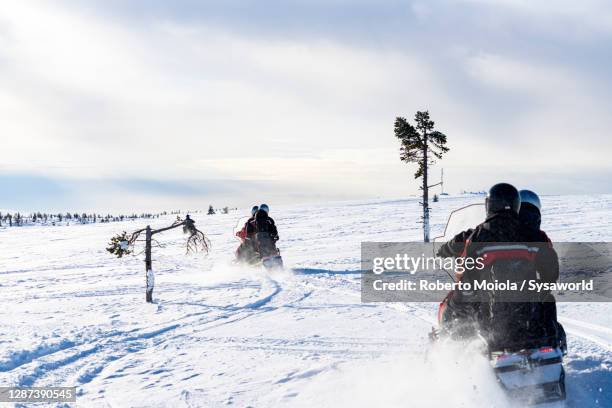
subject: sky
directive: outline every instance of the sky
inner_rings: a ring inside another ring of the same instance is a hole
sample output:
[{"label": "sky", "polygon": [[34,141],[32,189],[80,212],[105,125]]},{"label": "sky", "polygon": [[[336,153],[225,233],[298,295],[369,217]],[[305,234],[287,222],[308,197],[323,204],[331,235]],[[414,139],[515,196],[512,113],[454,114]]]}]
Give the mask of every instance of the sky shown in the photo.
[{"label": "sky", "polygon": [[102,0],[86,1],[15,1],[0,8],[0,208],[27,210],[147,210],[217,206],[245,206],[256,202],[295,203],[348,199],[398,197],[419,193],[414,166],[401,163],[392,124],[398,115],[412,120],[416,110],[428,110],[440,131],[447,135],[450,152],[432,168],[433,184],[444,167],[446,192],[480,191],[501,180],[545,194],[611,193],[612,101],[612,3],[604,1],[417,0],[137,1]]}]

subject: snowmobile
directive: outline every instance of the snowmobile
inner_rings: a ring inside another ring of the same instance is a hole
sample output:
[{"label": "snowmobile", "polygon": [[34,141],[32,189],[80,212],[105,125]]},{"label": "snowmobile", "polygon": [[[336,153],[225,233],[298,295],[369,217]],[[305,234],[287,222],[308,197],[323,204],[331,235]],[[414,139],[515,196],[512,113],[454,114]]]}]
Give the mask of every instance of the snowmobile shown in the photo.
[{"label": "snowmobile", "polygon": [[282,258],[274,240],[269,233],[263,232],[258,232],[252,237],[248,237],[240,233],[250,217],[243,217],[238,222],[233,231],[234,236],[241,242],[236,251],[236,262],[251,265],[261,265],[267,269],[283,269],[283,264]]},{"label": "snowmobile", "polygon": [[[475,337],[481,341],[483,352],[488,359],[499,384],[512,398],[528,404],[538,404],[546,402],[561,401],[566,398],[563,358],[566,352],[565,338],[560,339],[557,334],[545,330],[536,332],[529,327],[546,327],[547,323],[531,325],[527,322],[525,327],[520,327],[516,330],[516,324],[510,320],[499,322],[487,331],[476,326]],[[439,247],[459,233],[480,224],[485,218],[486,212],[484,204],[472,204],[451,212],[443,235],[434,239],[434,255],[438,253]],[[532,308],[527,311],[531,323],[540,316],[536,310],[538,303],[498,303],[502,307],[512,308],[507,316],[511,316],[515,313],[521,313],[520,308]],[[445,338],[457,339],[462,337],[445,329],[434,329],[430,334],[430,340],[435,341]],[[511,337],[517,339],[517,335],[511,335],[508,331],[519,333],[519,340],[510,342]]]}]

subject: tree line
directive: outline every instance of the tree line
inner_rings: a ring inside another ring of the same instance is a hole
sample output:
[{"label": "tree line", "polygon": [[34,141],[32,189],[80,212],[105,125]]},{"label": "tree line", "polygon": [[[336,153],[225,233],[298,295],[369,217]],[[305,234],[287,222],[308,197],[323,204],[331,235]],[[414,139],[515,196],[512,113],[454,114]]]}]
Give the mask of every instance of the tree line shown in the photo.
[{"label": "tree line", "polygon": [[[159,218],[160,216],[181,214],[182,210],[166,211],[156,213],[147,213],[117,214],[119,215],[92,213],[73,213],[69,212],[63,213],[31,212],[33,213],[23,214],[19,212],[0,212],[0,226],[6,226],[11,227],[29,225],[55,225],[63,223],[79,223],[84,224],[118,222],[130,220]],[[190,211],[190,213],[196,213],[200,211]]]}]

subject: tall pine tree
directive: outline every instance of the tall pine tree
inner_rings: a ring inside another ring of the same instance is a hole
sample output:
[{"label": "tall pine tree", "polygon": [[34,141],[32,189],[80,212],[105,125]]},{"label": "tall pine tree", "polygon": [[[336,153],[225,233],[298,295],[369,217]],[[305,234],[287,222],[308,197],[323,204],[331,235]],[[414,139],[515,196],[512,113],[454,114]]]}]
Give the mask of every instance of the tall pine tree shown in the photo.
[{"label": "tall pine tree", "polygon": [[415,179],[422,178],[422,188],[423,194],[422,198],[424,238],[424,242],[429,242],[429,220],[428,171],[429,166],[435,163],[435,158],[441,159],[443,154],[450,150],[446,145],[447,139],[446,135],[441,132],[434,130],[434,123],[430,118],[428,111],[417,111],[414,120],[415,126],[411,125],[404,117],[397,117],[395,121],[395,136],[401,141],[400,156],[401,161],[408,163],[418,163],[418,168],[414,175]]}]

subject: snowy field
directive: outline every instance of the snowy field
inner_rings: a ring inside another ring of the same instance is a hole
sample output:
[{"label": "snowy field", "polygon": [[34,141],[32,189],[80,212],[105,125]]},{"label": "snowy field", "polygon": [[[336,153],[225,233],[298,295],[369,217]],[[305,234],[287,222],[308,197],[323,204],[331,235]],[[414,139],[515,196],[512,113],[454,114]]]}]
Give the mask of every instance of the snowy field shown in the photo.
[{"label": "snowy field", "polygon": [[[513,406],[499,389],[484,358],[469,350],[438,349],[425,360],[428,343],[427,334],[435,322],[436,304],[364,304],[360,302],[359,270],[361,241],[417,241],[421,238],[418,199],[356,202],[302,207],[272,207],[271,216],[276,219],[286,271],[271,273],[231,266],[236,242],[231,232],[242,212],[211,216],[196,214],[196,223],[212,240],[212,253],[184,256],[184,236],[176,230],[158,236],[165,247],[152,250],[156,281],[155,304],[144,303],[144,255],[116,259],[104,250],[110,237],[124,230],[129,231],[145,226],[146,221],[83,225],[0,228],[0,385],[47,386],[78,386],[78,407],[276,407],[280,406],[379,407],[438,407]],[[573,304],[559,304],[559,316],[568,333],[569,353],[565,361],[569,407],[612,407],[612,309],[609,304]],[[611,241],[612,196],[544,197],[543,227],[554,241]],[[432,206],[434,236],[439,234],[451,209],[482,200],[480,196],[445,198]],[[173,217],[152,221],[152,226],[167,226]]]}]

